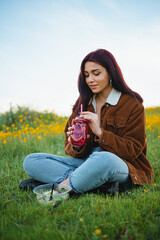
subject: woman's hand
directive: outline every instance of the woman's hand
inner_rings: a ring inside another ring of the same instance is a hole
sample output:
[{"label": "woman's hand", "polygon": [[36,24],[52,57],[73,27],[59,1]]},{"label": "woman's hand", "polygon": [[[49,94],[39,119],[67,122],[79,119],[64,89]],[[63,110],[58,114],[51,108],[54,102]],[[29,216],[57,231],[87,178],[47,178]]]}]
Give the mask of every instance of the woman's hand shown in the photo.
[{"label": "woman's hand", "polygon": [[100,136],[102,133],[102,131],[100,127],[99,119],[97,114],[87,111],[85,112],[81,112],[79,117],[81,117],[88,120],[88,124],[92,131],[96,136],[100,137]]},{"label": "woman's hand", "polygon": [[[73,128],[71,127],[69,127],[68,130],[67,134],[68,138],[68,142],[72,143],[71,140],[70,135],[71,137]],[[78,150],[79,150],[83,147],[79,146],[75,146],[74,144],[74,148]],[[74,120],[71,122],[74,123]]]},{"label": "woman's hand", "polygon": [[72,134],[72,129],[73,131],[72,127],[69,127],[67,132],[68,140],[70,143],[71,141],[70,137]]}]

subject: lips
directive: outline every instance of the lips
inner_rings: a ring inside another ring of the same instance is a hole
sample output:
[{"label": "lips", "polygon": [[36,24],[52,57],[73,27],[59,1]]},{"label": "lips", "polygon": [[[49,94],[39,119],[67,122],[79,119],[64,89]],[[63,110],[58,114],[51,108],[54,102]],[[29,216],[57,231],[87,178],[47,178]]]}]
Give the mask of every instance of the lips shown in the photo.
[{"label": "lips", "polygon": [[92,89],[95,89],[98,85],[90,85],[91,90]]}]

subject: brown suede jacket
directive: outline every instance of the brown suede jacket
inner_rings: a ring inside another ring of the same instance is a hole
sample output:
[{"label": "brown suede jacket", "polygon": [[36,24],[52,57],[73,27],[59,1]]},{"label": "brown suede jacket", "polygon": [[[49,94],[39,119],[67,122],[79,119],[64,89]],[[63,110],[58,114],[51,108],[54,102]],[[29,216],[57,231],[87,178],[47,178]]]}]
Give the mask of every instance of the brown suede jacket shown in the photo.
[{"label": "brown suede jacket", "polygon": [[[93,134],[90,128],[88,126],[88,132],[90,135],[85,144],[80,150],[76,150],[72,144],[68,141],[68,137],[66,133],[68,131],[68,127],[72,125],[72,121],[76,116],[72,113],[67,123],[65,130],[65,150],[66,154],[76,158],[82,158],[86,157],[90,153],[93,146],[93,141],[98,142],[100,147],[102,151],[108,151],[113,153],[118,156],[125,161],[128,166],[131,179],[133,184],[146,184],[150,183],[154,181],[154,176],[152,168],[149,162],[146,157],[147,144],[146,140],[145,127],[145,115],[144,108],[140,101],[136,100],[130,95],[118,92],[120,94],[118,100],[115,104],[111,105],[106,102],[103,106],[101,110],[101,124],[102,134],[99,138]],[[95,112],[94,106],[95,105],[91,103],[88,107],[88,111]]]}]

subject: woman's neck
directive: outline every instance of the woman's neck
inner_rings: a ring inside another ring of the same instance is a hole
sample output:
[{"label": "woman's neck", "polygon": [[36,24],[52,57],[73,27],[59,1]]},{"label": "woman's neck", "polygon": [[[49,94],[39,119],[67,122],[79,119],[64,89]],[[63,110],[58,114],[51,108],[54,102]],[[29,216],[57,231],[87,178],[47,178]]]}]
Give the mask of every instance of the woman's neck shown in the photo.
[{"label": "woman's neck", "polygon": [[103,103],[105,102],[109,95],[112,89],[111,85],[110,87],[108,87],[105,91],[99,92],[101,93],[96,94],[96,101]]}]

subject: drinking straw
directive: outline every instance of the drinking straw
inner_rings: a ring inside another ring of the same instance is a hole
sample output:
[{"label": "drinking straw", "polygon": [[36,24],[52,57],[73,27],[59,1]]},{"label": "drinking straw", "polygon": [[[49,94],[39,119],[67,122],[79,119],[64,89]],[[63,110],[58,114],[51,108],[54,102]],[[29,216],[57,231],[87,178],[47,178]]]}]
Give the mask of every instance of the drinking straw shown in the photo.
[{"label": "drinking straw", "polygon": [[83,112],[83,105],[81,103],[81,112]]},{"label": "drinking straw", "polygon": [[52,189],[49,200],[50,202],[52,200],[52,196],[54,188],[54,184],[53,183]]}]

